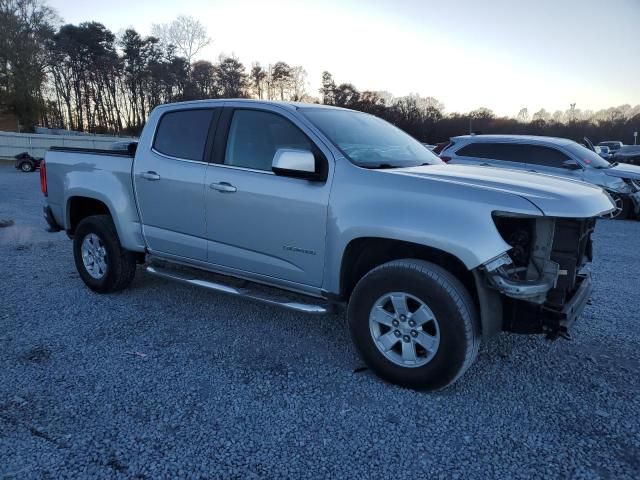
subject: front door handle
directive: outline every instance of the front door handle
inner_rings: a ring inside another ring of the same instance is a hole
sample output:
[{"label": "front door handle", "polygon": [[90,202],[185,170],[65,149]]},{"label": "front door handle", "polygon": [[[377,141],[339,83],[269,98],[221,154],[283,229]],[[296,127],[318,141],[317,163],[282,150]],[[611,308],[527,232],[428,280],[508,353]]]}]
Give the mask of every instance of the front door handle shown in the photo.
[{"label": "front door handle", "polygon": [[232,193],[237,191],[237,188],[227,182],[221,182],[219,183],[212,183],[210,184],[210,188],[211,188],[218,191],[226,193]]},{"label": "front door handle", "polygon": [[153,171],[148,171],[147,172],[143,172],[140,176],[145,179],[151,181],[156,181],[161,179],[160,175]]},{"label": "front door handle", "polygon": [[479,165],[481,166],[491,166],[491,164],[484,162]]}]

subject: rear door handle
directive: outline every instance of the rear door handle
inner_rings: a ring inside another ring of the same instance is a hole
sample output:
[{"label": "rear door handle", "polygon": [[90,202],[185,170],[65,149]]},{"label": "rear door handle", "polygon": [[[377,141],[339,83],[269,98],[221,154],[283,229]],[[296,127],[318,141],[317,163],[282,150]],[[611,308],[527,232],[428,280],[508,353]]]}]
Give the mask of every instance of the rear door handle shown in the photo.
[{"label": "rear door handle", "polygon": [[491,164],[484,162],[479,165],[481,166],[491,166]]},{"label": "rear door handle", "polygon": [[221,182],[219,183],[212,183],[210,184],[210,188],[211,188],[218,191],[226,193],[232,193],[237,191],[237,188],[227,182]]},{"label": "rear door handle", "polygon": [[147,171],[149,172],[144,172],[140,174],[141,177],[147,180],[152,181],[156,181],[161,179],[160,175],[153,171]]}]

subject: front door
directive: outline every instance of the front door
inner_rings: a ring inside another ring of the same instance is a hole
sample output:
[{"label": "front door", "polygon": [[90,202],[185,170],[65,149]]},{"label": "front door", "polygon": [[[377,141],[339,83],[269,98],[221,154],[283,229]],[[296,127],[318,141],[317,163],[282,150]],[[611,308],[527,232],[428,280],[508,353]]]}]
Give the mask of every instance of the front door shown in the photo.
[{"label": "front door", "polygon": [[207,165],[205,154],[207,141],[220,109],[190,109],[165,112],[160,119],[151,148],[137,151],[134,163],[134,183],[144,238],[148,247],[153,253],[164,254],[205,261],[207,256],[204,183]]},{"label": "front door", "polygon": [[218,159],[207,167],[205,184],[206,218],[208,246],[208,261],[215,265],[229,268],[268,280],[272,278],[276,283],[287,282],[314,287],[321,286],[324,263],[325,239],[330,181],[317,182],[275,175],[271,168],[274,155],[279,148],[293,148],[313,151],[319,149],[312,139],[313,133],[295,125],[295,118],[277,107],[229,108],[220,123],[220,128],[228,132],[225,145],[220,151]]},{"label": "front door", "polygon": [[578,180],[583,180],[584,176],[584,171],[582,168],[572,169],[567,168],[563,163],[571,159],[568,155],[555,148],[539,145],[527,145],[527,164],[530,171],[564,177],[569,179]]}]

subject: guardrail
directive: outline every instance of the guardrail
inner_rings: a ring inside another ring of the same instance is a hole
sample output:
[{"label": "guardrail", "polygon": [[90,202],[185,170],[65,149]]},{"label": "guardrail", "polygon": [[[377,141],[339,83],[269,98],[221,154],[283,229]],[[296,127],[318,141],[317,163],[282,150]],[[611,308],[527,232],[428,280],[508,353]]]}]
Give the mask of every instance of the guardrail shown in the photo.
[{"label": "guardrail", "polygon": [[80,148],[109,149],[114,142],[137,141],[137,138],[132,137],[128,137],[80,135],[54,135],[4,132],[0,132],[0,159],[13,159],[14,156],[20,153],[25,152],[34,157],[39,158],[44,157],[44,153],[52,146],[73,147]]}]

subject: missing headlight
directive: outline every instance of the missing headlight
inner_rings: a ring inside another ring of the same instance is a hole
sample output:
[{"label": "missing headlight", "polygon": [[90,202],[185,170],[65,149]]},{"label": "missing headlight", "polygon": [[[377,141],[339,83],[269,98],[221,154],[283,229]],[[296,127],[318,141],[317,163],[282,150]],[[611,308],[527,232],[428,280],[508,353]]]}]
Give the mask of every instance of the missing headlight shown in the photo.
[{"label": "missing headlight", "polygon": [[500,234],[506,243],[512,247],[508,253],[516,267],[527,267],[529,264],[531,251],[535,230],[535,219],[531,218],[499,216],[493,216],[494,222]]}]

